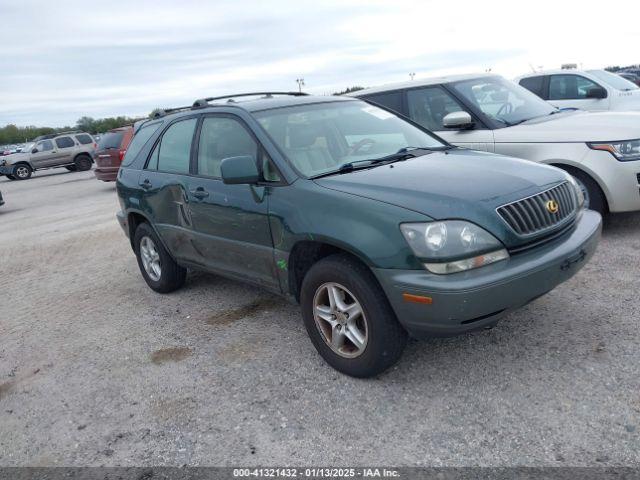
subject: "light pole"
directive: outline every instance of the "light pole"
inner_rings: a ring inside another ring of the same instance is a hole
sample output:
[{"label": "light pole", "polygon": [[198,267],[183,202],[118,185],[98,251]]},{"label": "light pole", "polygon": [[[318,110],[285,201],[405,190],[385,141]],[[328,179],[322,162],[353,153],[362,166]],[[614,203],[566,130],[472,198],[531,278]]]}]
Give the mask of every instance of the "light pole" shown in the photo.
[{"label": "light pole", "polygon": [[299,91],[300,94],[303,86],[305,85],[304,78],[297,78],[296,81],[298,85]]},{"label": "light pole", "polygon": [[412,81],[414,79],[415,73],[416,72],[413,72],[409,73],[409,75]]}]

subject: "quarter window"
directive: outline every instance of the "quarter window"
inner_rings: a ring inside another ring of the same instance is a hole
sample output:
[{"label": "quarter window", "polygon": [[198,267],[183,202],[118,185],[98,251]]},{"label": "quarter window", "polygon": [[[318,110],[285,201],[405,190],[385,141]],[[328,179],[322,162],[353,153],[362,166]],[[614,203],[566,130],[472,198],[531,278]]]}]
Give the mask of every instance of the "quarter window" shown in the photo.
[{"label": "quarter window", "polygon": [[71,137],[60,137],[55,139],[55,142],[58,148],[68,148],[72,147],[76,144],[75,143]]},{"label": "quarter window", "polygon": [[226,117],[206,117],[203,121],[199,140],[198,157],[198,174],[213,177],[221,177],[221,163],[224,158],[249,155],[257,159],[258,145],[244,127],[236,120]]},{"label": "quarter window", "polygon": [[403,112],[402,101],[402,94],[401,90],[396,92],[388,92],[376,94],[369,95],[363,98],[367,100],[390,109],[395,111],[401,113]]},{"label": "quarter window", "polygon": [[596,83],[584,77],[577,75],[553,75],[550,77],[549,90],[549,100],[559,100],[582,99],[586,99],[588,90],[594,87],[600,87]]},{"label": "quarter window", "polygon": [[[138,154],[145,145],[162,124],[162,122],[157,122],[148,124],[140,128],[133,138],[127,149],[122,165],[127,166],[132,164]],[[120,144],[120,139],[117,144],[112,144],[112,148],[119,148]]]},{"label": "quarter window", "polygon": [[409,115],[412,120],[424,127],[432,131],[443,130],[443,119],[447,114],[465,110],[458,102],[441,87],[428,87],[430,88],[414,89],[407,91],[408,97]]}]

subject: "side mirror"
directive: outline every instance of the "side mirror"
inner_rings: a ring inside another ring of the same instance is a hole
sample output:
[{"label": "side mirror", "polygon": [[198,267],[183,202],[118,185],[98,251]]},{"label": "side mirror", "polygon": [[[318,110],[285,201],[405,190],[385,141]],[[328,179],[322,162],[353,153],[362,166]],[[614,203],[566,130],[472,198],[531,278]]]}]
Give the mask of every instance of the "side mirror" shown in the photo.
[{"label": "side mirror", "polygon": [[603,87],[597,86],[598,87],[593,87],[589,88],[586,92],[586,98],[593,99],[603,99],[607,97],[607,91]]},{"label": "side mirror", "polygon": [[222,160],[221,165],[221,175],[224,184],[254,184],[260,181],[260,175],[258,171],[255,158],[249,155],[242,156],[230,157]]},{"label": "side mirror", "polygon": [[32,154],[34,154],[38,152],[38,149],[37,148],[33,148],[31,151]]},{"label": "side mirror", "polygon": [[474,127],[474,122],[469,113],[462,111],[458,111],[447,114],[443,119],[443,126],[448,129],[470,129]]}]

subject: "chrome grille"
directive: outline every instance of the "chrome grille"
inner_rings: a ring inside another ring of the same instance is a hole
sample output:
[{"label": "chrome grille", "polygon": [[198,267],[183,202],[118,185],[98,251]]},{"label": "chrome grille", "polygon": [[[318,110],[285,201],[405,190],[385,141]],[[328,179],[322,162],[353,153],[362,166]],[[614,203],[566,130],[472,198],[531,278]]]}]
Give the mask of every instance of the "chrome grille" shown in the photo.
[{"label": "chrome grille", "polygon": [[[550,189],[535,195],[502,206],[497,209],[498,213],[509,226],[519,235],[529,235],[538,233],[564,223],[576,212],[576,197],[572,187],[567,181]],[[549,202],[556,202],[558,212],[554,213],[548,208]]]}]

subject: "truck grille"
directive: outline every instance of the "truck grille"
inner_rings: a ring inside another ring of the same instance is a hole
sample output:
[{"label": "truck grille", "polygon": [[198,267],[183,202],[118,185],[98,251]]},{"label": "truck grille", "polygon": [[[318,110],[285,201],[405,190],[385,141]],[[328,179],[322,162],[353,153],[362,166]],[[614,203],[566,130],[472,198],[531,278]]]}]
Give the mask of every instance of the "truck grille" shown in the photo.
[{"label": "truck grille", "polygon": [[576,210],[577,202],[573,188],[567,181],[550,189],[535,195],[498,207],[497,212],[510,227],[519,235],[525,236],[541,232],[561,224],[572,216]]}]

